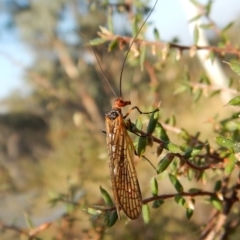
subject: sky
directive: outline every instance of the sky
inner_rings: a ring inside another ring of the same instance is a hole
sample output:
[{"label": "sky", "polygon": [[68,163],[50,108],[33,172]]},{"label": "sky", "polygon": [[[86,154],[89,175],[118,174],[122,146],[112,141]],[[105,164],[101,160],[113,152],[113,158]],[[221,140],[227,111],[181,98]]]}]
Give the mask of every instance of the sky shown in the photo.
[{"label": "sky", "polygon": [[[33,55],[30,51],[19,39],[16,32],[11,32],[3,31],[2,25],[4,24],[6,16],[1,13],[0,20],[0,70],[0,100],[1,100],[8,96],[11,92],[16,91],[20,94],[25,94],[29,92],[29,88],[24,81],[24,69],[28,67],[34,59]],[[175,37],[179,38],[182,44],[188,45],[192,43],[192,40],[189,31],[187,18],[181,2],[189,0],[159,0],[159,1],[154,12],[150,18],[149,21],[153,22],[153,26],[158,29],[162,40],[169,41]],[[240,5],[238,0],[215,0],[213,6],[211,18],[215,20],[218,26],[222,27],[239,16],[240,12]],[[203,0],[199,0],[199,2],[206,3],[207,1]],[[151,5],[153,5],[155,0],[151,0]]]}]

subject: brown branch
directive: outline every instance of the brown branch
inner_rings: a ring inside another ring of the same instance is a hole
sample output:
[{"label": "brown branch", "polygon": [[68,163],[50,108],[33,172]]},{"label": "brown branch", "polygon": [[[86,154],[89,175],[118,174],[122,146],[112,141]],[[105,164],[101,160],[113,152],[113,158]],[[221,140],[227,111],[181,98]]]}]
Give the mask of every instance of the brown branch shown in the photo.
[{"label": "brown branch", "polygon": [[[177,157],[183,161],[190,167],[193,169],[200,171],[202,171],[213,168],[223,168],[222,164],[219,165],[219,167],[216,163],[212,163],[204,166],[200,166],[196,165],[188,160],[186,157],[179,153],[171,153],[176,157]],[[151,135],[152,140],[162,146],[166,145],[169,143],[162,140]],[[134,133],[140,133],[141,136],[146,137],[148,134],[143,131],[139,130],[140,129],[135,128],[133,132]],[[217,158],[212,155],[211,155],[207,157],[209,158],[213,157],[216,161],[216,159]],[[220,157],[218,160],[222,160]],[[166,148],[165,146],[166,150],[169,150]],[[204,157],[202,156],[201,156],[202,158]]]},{"label": "brown branch", "polygon": [[198,191],[200,192],[195,192],[191,193],[187,192],[183,192],[174,194],[168,194],[156,196],[151,197],[143,200],[142,202],[145,204],[146,204],[153,201],[158,200],[162,200],[176,197],[177,196],[181,196],[185,197],[187,196],[191,197],[204,196],[208,196],[213,197],[217,195],[213,192],[203,191]]},{"label": "brown branch", "polygon": [[[161,49],[171,48],[180,50],[181,52],[185,50],[206,50],[214,52],[222,55],[227,54],[231,54],[235,55],[240,56],[240,49],[238,48],[234,48],[231,46],[224,47],[210,46],[204,46],[194,45],[190,46],[182,45],[174,43],[169,43],[158,41],[149,41],[138,39],[134,41],[142,46],[153,46],[157,47]],[[102,38],[107,40],[108,41],[118,40],[121,43],[130,43],[134,39],[130,37],[117,36],[119,35],[105,34],[101,32],[99,34]]]},{"label": "brown branch", "polygon": [[[163,200],[167,199],[174,198],[177,196],[181,196],[185,197],[189,196],[190,197],[199,197],[203,196],[216,197],[216,193],[212,192],[204,191],[200,191],[198,192],[194,192],[192,193],[188,192],[184,192],[171,194],[167,194],[155,196],[150,197],[143,200],[142,201],[143,204],[148,204],[146,203],[152,202],[158,200]],[[93,208],[104,212],[107,211],[114,211],[116,210],[116,206],[112,207],[97,206],[95,205],[91,207]]]},{"label": "brown branch", "polygon": [[11,230],[15,232],[28,237],[28,239],[32,239],[36,237],[36,235],[43,231],[52,225],[52,222],[44,223],[36,227],[29,230],[30,231],[22,229],[21,228],[14,225],[9,225],[2,222],[0,222],[0,229],[5,230]]}]

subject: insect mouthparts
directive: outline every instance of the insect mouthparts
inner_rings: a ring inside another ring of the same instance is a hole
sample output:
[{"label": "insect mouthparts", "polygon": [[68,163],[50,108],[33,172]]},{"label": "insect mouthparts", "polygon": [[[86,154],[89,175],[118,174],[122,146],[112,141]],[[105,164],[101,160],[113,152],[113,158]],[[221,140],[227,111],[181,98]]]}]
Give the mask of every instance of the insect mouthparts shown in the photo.
[{"label": "insect mouthparts", "polygon": [[131,105],[131,101],[123,101],[122,98],[118,98],[114,101],[113,106],[113,108],[119,108],[123,107],[127,105]]}]

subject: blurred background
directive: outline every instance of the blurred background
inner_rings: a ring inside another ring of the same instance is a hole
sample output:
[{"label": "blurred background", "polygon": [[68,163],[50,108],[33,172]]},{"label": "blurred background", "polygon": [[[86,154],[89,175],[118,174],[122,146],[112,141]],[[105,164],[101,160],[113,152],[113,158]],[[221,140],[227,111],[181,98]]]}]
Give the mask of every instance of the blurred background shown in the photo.
[{"label": "blurred background", "polygon": [[[96,37],[100,26],[108,26],[111,19],[115,34],[132,36],[134,12],[141,10],[140,15],[143,20],[155,1],[132,1],[136,9],[119,9],[113,6],[109,7],[104,1],[70,0],[34,0],[0,0],[0,156],[0,222],[26,229],[30,221],[34,227],[47,222],[54,222],[54,226],[42,234],[42,239],[86,239],[102,235],[94,230],[97,221],[91,221],[91,216],[86,213],[87,206],[94,204],[102,204],[99,186],[103,186],[111,193],[110,176],[107,163],[107,154],[104,132],[104,113],[110,110],[115,96],[105,81],[88,42]],[[203,99],[196,105],[188,94],[172,95],[183,80],[186,71],[190,71],[192,79],[198,79],[204,71],[197,57],[190,58],[187,52],[178,62],[170,57],[163,60],[149,53],[146,58],[144,69],[140,68],[138,60],[130,56],[124,70],[122,91],[124,98],[144,111],[153,110],[161,100],[161,117],[163,121],[173,115],[177,116],[178,128],[186,128],[194,134],[201,128],[202,139],[212,141],[211,124],[207,123],[208,119],[216,115],[225,116],[230,109],[223,108],[224,104],[219,96],[209,99]],[[108,229],[105,235],[106,239],[161,239],[155,236],[161,235],[165,239],[172,239],[176,236],[180,239],[194,239],[200,230],[198,226],[206,221],[207,206],[196,211],[191,222],[186,222],[184,214],[171,201],[163,208],[152,210],[153,218],[150,226],[145,226],[141,218],[135,221],[129,222],[125,219],[117,223],[114,229]],[[147,40],[154,40],[153,28],[158,28],[162,42],[177,42],[182,45],[192,45],[193,41],[188,28],[188,19],[184,11],[182,2],[173,0],[159,1],[146,26],[141,33]],[[240,4],[233,0],[215,0],[212,8],[211,17],[220,28],[235,20],[234,26],[229,32],[230,40],[239,44]],[[119,80],[121,68],[127,48],[108,52],[108,44],[94,47],[104,72],[115,92],[119,94]],[[150,197],[149,180],[155,173],[151,166],[144,161],[136,160],[136,166],[144,198]],[[81,206],[74,210],[75,224],[69,224],[68,213],[72,210],[65,199],[75,200]],[[159,178],[161,194],[173,193],[174,189],[164,180],[164,174]],[[14,231],[4,231],[1,239],[17,239]],[[159,161],[153,153],[154,149],[149,148],[148,155],[154,165]],[[207,36],[213,46],[218,40],[216,35],[209,31]],[[223,66],[229,78],[231,75],[226,66]],[[139,114],[135,113],[131,117],[134,122]],[[173,139],[177,142],[179,137],[172,135]],[[112,0],[113,5],[120,2]],[[84,40],[79,33],[85,34]]]}]

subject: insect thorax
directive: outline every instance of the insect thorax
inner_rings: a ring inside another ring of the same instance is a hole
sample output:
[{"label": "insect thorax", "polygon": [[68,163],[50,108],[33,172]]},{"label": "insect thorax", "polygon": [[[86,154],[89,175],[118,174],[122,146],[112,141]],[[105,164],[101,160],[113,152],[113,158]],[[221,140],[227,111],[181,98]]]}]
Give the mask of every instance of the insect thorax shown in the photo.
[{"label": "insect thorax", "polygon": [[117,108],[115,109],[110,110],[112,111],[106,112],[105,117],[109,118],[112,122],[114,120],[122,114],[121,111],[122,110]]}]

